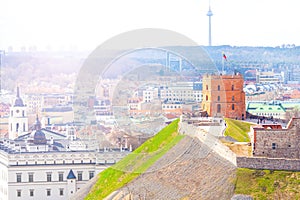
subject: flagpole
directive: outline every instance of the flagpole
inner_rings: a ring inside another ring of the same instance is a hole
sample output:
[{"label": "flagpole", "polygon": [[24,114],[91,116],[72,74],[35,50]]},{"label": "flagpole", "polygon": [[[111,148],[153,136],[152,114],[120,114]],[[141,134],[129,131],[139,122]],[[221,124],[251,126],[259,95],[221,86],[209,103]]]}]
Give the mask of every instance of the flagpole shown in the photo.
[{"label": "flagpole", "polygon": [[222,52],[222,74],[225,74],[225,68],[224,70],[225,66],[225,61],[227,61],[227,58],[224,52]]},{"label": "flagpole", "polygon": [[225,63],[224,60],[224,56],[225,54],[223,50],[222,55],[222,72],[220,73],[225,74],[224,71],[224,67]]},{"label": "flagpole", "polygon": [[225,64],[223,56],[222,59],[222,74],[226,74],[224,72],[224,66]]}]

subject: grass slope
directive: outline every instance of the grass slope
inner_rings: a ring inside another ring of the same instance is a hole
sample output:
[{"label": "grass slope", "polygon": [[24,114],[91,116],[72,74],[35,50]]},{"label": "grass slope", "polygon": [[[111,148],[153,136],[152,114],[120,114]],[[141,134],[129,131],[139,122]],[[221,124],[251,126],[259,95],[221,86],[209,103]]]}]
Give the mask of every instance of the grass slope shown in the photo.
[{"label": "grass slope", "polygon": [[124,158],[115,165],[105,170],[98,175],[98,180],[89,193],[85,199],[89,200],[98,199],[102,199],[104,198],[114,191],[115,191],[122,187],[137,177],[148,169],[152,165],[161,157],[171,148],[179,142],[184,136],[177,133],[179,120],[176,120],[156,134],[155,136],[148,140],[133,152]]},{"label": "grass slope", "polygon": [[284,171],[260,170],[256,170],[240,168],[237,171],[237,176],[235,194],[241,194],[250,195],[256,199],[264,200],[265,199],[291,199],[300,200],[300,172]]},{"label": "grass slope", "polygon": [[248,133],[250,130],[251,123],[246,122],[237,120],[229,119],[230,118],[225,118],[225,119],[227,126],[226,130],[225,131],[225,136],[229,136],[240,142],[250,142],[250,137],[249,139]]}]

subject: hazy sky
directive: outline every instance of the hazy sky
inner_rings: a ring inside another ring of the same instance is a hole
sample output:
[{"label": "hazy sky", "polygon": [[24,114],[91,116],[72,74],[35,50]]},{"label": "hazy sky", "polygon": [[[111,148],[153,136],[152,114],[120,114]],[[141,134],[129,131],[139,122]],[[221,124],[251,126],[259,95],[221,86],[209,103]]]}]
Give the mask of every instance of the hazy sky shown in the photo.
[{"label": "hazy sky", "polygon": [[[14,50],[19,50],[21,46],[29,46],[36,45],[40,50],[49,45],[54,49],[68,49],[72,46],[77,46],[78,49],[86,49],[90,50],[95,48],[104,41],[123,32],[141,28],[160,28],[172,30],[185,35],[195,41],[200,45],[208,45],[208,19],[207,15],[209,0],[97,0],[93,1],[89,0],[82,1],[72,0],[0,0],[0,49],[5,49],[9,46],[13,46]],[[212,19],[212,45],[257,46],[278,46],[282,44],[293,44],[300,45],[300,0],[211,0],[211,8],[214,15]]]}]

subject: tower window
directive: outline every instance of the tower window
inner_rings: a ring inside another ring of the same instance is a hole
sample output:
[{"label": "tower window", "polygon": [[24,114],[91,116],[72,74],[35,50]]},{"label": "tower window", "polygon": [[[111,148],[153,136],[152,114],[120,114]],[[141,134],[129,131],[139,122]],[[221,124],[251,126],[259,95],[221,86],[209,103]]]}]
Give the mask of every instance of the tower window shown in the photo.
[{"label": "tower window", "polygon": [[272,149],[276,149],[276,143],[272,143]]},{"label": "tower window", "polygon": [[236,100],[235,99],[233,95],[232,97],[232,101]]},{"label": "tower window", "polygon": [[218,91],[220,91],[220,85],[218,85]]},{"label": "tower window", "polygon": [[217,100],[220,101],[220,96],[218,96]]},{"label": "tower window", "polygon": [[217,104],[217,113],[220,113],[221,111],[221,105],[219,104]]},{"label": "tower window", "polygon": [[234,89],[234,85],[233,84],[231,88],[233,92]]},{"label": "tower window", "polygon": [[232,110],[236,109],[235,108],[234,104],[232,104]]},{"label": "tower window", "polygon": [[208,85],[206,85],[206,90],[208,90]]},{"label": "tower window", "polygon": [[206,101],[208,101],[208,95],[206,95]]}]

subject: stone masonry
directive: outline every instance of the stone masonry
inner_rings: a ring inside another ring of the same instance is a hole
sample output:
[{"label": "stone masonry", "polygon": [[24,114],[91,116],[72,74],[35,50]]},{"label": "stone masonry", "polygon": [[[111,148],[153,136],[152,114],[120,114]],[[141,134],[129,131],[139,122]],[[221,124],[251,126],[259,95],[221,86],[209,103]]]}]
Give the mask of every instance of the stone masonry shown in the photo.
[{"label": "stone masonry", "polygon": [[293,118],[288,125],[287,129],[277,128],[273,128],[271,125],[258,128],[254,128],[253,143],[253,155],[257,157],[279,158],[300,159],[300,118]]},{"label": "stone masonry", "polygon": [[289,123],[286,129],[284,129],[279,125],[276,124],[264,125],[260,127],[254,127],[253,130],[252,144],[253,146],[253,157],[237,157],[237,167],[244,168],[260,169],[281,170],[287,170],[300,171],[300,118],[293,118]]}]

